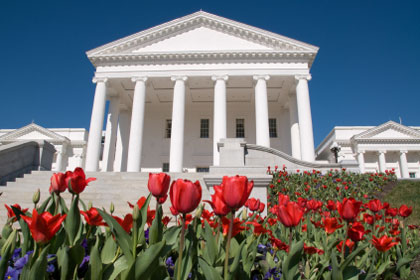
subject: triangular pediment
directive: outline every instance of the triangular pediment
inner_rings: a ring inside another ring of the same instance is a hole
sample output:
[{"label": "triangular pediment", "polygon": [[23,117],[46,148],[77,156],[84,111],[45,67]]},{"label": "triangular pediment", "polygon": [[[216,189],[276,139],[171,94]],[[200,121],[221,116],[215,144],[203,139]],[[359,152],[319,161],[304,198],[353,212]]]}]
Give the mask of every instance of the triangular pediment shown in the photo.
[{"label": "triangular pediment", "polygon": [[354,136],[354,140],[360,140],[365,139],[374,140],[393,139],[397,140],[399,139],[403,140],[408,139],[420,139],[420,133],[416,130],[398,123],[392,121],[388,121],[388,122],[376,127],[370,129],[364,132]]},{"label": "triangular pediment", "polygon": [[[287,57],[303,57],[304,54],[311,63],[315,57],[318,50],[318,47],[267,31],[205,12],[201,11],[188,15],[143,31],[99,47],[87,52],[89,59],[94,63],[98,60],[111,57],[120,58],[124,55],[128,59],[135,59],[135,55],[145,55],[163,54],[167,55],[182,53],[194,54],[199,53],[246,52],[253,52],[288,53]],[[154,60],[158,57],[153,56]]]},{"label": "triangular pediment", "polygon": [[38,125],[34,123],[28,125],[10,132],[0,137],[0,141],[12,141],[35,140],[45,140],[54,142],[58,142],[69,141],[69,139],[56,133],[49,130]]}]

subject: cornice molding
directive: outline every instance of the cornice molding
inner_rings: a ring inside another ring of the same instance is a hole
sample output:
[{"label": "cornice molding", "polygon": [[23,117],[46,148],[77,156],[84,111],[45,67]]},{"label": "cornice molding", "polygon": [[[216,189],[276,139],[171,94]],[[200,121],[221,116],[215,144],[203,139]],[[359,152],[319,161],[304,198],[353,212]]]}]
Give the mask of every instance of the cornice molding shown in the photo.
[{"label": "cornice molding", "polygon": [[[91,62],[95,67],[102,66],[121,66],[144,65],[187,64],[203,64],[248,63],[254,64],[261,63],[308,63],[308,61],[315,57],[314,53],[291,52],[256,51],[240,51],[236,52],[232,51],[214,52],[204,52],[197,51],[193,52],[150,53],[134,54],[104,55],[90,58]],[[310,62],[308,67],[312,66]]]},{"label": "cornice molding", "polygon": [[109,43],[94,49],[87,52],[88,58],[100,54],[108,54],[117,52],[121,52],[144,46],[146,46],[199,27],[205,27],[228,34],[272,48],[275,50],[293,50],[317,52],[319,48],[315,46],[274,33],[255,27],[235,21],[202,11],[195,13],[167,22],[145,30],[120,39]]}]

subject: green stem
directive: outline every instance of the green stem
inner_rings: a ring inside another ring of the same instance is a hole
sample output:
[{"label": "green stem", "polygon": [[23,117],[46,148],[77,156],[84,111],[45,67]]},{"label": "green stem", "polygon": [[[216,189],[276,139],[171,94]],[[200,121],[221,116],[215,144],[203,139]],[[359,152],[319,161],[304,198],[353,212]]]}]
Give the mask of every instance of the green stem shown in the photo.
[{"label": "green stem", "polygon": [[345,244],[347,240],[347,228],[348,226],[347,221],[344,226],[344,237],[342,246],[341,259],[340,265],[341,264],[344,262],[345,252]]},{"label": "green stem", "polygon": [[57,198],[56,199],[56,203],[54,213],[54,215],[57,215],[59,205],[60,199],[60,195],[58,194],[56,194]]},{"label": "green stem", "polygon": [[[132,248],[132,252],[134,259],[136,256],[136,252],[138,237],[138,231],[137,220],[135,219],[133,219],[133,236],[132,234],[133,241]],[[136,204],[135,207],[138,207]]]},{"label": "green stem", "polygon": [[177,270],[177,278],[175,279],[179,280],[181,279],[182,261],[183,252],[184,246],[185,228],[185,226],[186,214],[182,214],[182,224],[181,235],[179,252]]},{"label": "green stem", "polygon": [[218,223],[217,227],[216,238],[216,244],[218,247],[219,241],[220,231],[221,225],[221,221],[220,217],[216,218],[218,219],[217,223]]},{"label": "green stem", "polygon": [[229,226],[228,237],[226,245],[226,250],[224,266],[224,279],[227,280],[229,276],[229,252],[233,226],[235,211],[232,211],[231,213],[231,217]]}]

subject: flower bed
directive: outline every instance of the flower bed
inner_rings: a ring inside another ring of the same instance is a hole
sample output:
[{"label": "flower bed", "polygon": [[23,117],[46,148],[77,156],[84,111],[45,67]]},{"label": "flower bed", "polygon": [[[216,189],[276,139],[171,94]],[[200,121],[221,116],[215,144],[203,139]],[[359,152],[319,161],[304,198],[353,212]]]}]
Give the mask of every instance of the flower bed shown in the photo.
[{"label": "flower bed", "polygon": [[[285,168],[279,170],[275,167],[267,172],[273,175],[273,181],[268,190],[267,217],[262,216],[265,205],[257,199],[248,197],[254,185],[244,176],[224,177],[221,186],[215,186],[211,201],[201,201],[201,187],[199,183],[180,179],[172,182],[168,174],[150,174],[148,186],[151,193],[148,197],[141,197],[132,207],[133,211],[122,217],[113,216],[113,208],[108,211],[85,204],[82,199],[83,191],[94,178],[86,178],[82,169],[78,168],[73,172],[54,174],[51,179],[50,196],[40,204],[39,193],[34,195],[34,206],[32,210],[21,209],[19,205],[6,205],[9,218],[2,231],[0,242],[1,249],[0,278],[17,279],[192,279],[368,279],[389,278],[395,275],[405,278],[410,275],[410,263],[420,252],[419,226],[408,225],[405,220],[411,213],[411,207],[403,205],[398,209],[371,197],[389,180],[396,180],[392,171],[382,174],[356,174],[340,170],[322,174],[317,171],[289,174]],[[168,190],[173,217],[163,216],[162,205],[168,199]],[[68,190],[74,195],[69,205],[60,197],[60,193]],[[150,199],[156,199],[156,209],[149,209]],[[169,226],[171,219],[177,225]]]}]

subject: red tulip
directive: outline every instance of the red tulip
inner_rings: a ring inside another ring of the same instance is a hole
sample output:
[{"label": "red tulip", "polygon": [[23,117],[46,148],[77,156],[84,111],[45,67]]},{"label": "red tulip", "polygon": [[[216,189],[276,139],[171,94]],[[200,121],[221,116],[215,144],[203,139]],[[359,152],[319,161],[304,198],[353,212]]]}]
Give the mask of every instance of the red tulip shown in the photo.
[{"label": "red tulip", "polygon": [[293,227],[297,226],[300,222],[304,213],[302,209],[297,203],[289,201],[286,206],[282,205],[279,206],[277,215],[279,220],[284,226],[289,227]]},{"label": "red tulip", "polygon": [[383,209],[383,206],[380,200],[376,199],[373,199],[369,201],[367,205],[370,210],[375,213],[378,212]]},{"label": "red tulip", "polygon": [[49,190],[50,193],[54,193],[58,194],[65,191],[67,189],[66,178],[66,174],[62,173],[54,173],[51,178],[50,180],[51,182]]},{"label": "red tulip", "polygon": [[322,207],[322,205],[323,205],[321,201],[318,201],[314,199],[313,199],[306,201],[306,205],[309,210],[315,211]]},{"label": "red tulip", "polygon": [[132,214],[127,214],[124,218],[124,219],[119,218],[121,217],[116,216],[112,216],[121,226],[128,234],[130,232],[133,224],[133,219]]},{"label": "red tulip", "polygon": [[[148,206],[147,211],[147,222],[148,226],[152,226],[151,225],[155,217],[155,210],[150,210],[150,206]],[[146,197],[143,196],[138,199],[137,203],[136,203],[139,209],[140,210],[141,210],[146,201]],[[134,208],[134,205],[129,202],[127,202],[130,208]]]},{"label": "red tulip", "polygon": [[353,198],[348,199],[344,198],[342,204],[341,202],[337,202],[337,209],[339,213],[342,218],[348,221],[350,221],[354,219],[358,216],[362,202],[358,201],[357,201]]},{"label": "red tulip", "polygon": [[365,230],[363,225],[362,224],[358,222],[354,222],[348,229],[347,233],[349,238],[353,241],[356,242],[360,241],[364,239]]},{"label": "red tulip", "polygon": [[398,214],[398,209],[396,208],[387,208],[385,212],[386,215],[394,217]]},{"label": "red tulip", "polygon": [[386,235],[381,236],[383,237],[378,238],[374,236],[372,236],[372,243],[378,251],[382,252],[386,252],[387,251],[394,246],[398,244],[398,242],[392,242],[393,240],[393,238]]},{"label": "red tulip", "polygon": [[260,202],[259,211],[259,212],[263,212],[265,208],[265,204],[262,202]]},{"label": "red tulip", "polygon": [[46,212],[39,214],[36,209],[33,208],[32,217],[22,216],[21,217],[28,225],[32,236],[36,243],[46,243],[50,241],[58,231],[60,228],[62,223],[66,217],[66,214],[62,215],[60,214],[53,216],[48,212]]},{"label": "red tulip", "polygon": [[103,218],[102,217],[94,206],[87,211],[80,211],[80,213],[84,216],[86,223],[92,226],[102,226],[107,224],[103,222]]},{"label": "red tulip", "polygon": [[364,212],[363,217],[364,222],[370,225],[373,225],[374,223],[374,217],[371,215],[367,213],[365,213]]},{"label": "red tulip", "polygon": [[149,190],[152,194],[154,196],[159,200],[160,199],[165,199],[162,201],[165,201],[167,196],[168,188],[169,190],[170,180],[171,180],[170,176],[164,173],[160,173],[156,174],[149,173],[148,188]]},{"label": "red tulip", "polygon": [[222,186],[219,186],[215,185],[214,188],[215,193],[210,197],[212,197],[212,201],[204,200],[204,202],[206,202],[210,204],[213,209],[214,213],[219,216],[224,216],[226,215],[231,211],[223,200],[223,191]]},{"label": "red tulip", "polygon": [[289,246],[285,243],[283,242],[279,239],[273,237],[272,236],[270,240],[272,243],[274,248],[276,248],[278,250],[283,250],[287,252],[289,252]]},{"label": "red tulip", "polygon": [[316,253],[320,255],[323,255],[325,252],[321,249],[319,249],[313,246],[307,246],[304,242],[304,253],[310,255],[312,255]]},{"label": "red tulip", "polygon": [[[345,242],[345,247],[347,247],[349,251],[349,253],[351,253],[355,244],[355,242],[354,242],[349,239],[348,238]],[[342,252],[343,242],[342,240],[336,247],[337,249],[340,253]]]},{"label": "red tulip", "polygon": [[188,180],[178,179],[171,184],[170,191],[170,198],[172,205],[172,211],[176,213],[181,213],[186,214],[194,210],[199,204],[201,200],[202,194],[202,189],[198,180],[194,183]]},{"label": "red tulip", "polygon": [[[239,218],[235,218],[233,222],[232,235],[232,237],[236,236],[238,234],[243,230],[246,228],[243,225],[242,227],[243,222]],[[226,236],[228,235],[229,227],[230,223],[230,219],[225,218],[227,217],[221,217],[222,221],[223,235]]]},{"label": "red tulip", "polygon": [[246,207],[251,211],[255,211],[259,210],[260,205],[260,201],[259,199],[251,198],[246,201],[245,206]]},{"label": "red tulip", "polygon": [[330,200],[328,200],[327,205],[326,207],[331,211],[336,210],[336,203],[334,201]]},{"label": "red tulip", "polygon": [[253,222],[246,222],[247,225],[253,225],[254,229],[253,227],[253,233],[258,236],[259,235],[263,234],[263,233],[267,232],[267,229],[266,229],[259,223],[255,221],[251,221]]},{"label": "red tulip", "polygon": [[323,226],[325,230],[328,234],[331,234],[335,232],[335,230],[339,229],[340,228],[344,226],[339,224],[338,225],[338,220],[335,218],[329,218],[327,217],[322,219],[323,223]]},{"label": "red tulip", "polygon": [[248,198],[252,190],[254,185],[253,181],[249,182],[246,176],[239,176],[237,175],[232,177],[224,176],[222,181],[223,193],[223,199],[229,208],[233,210],[237,210],[244,205]]},{"label": "red tulip", "polygon": [[278,204],[281,205],[287,205],[287,204],[289,201],[290,200],[288,195],[285,195],[281,193],[279,193],[278,198]]},{"label": "red tulip", "polygon": [[66,185],[68,186],[70,181],[71,187],[70,189],[69,187],[69,191],[74,194],[78,194],[84,191],[85,187],[87,186],[89,182],[96,180],[96,178],[88,178],[87,180],[84,172],[82,168],[78,167],[73,171],[75,172],[69,172],[71,171],[66,172]]},{"label": "red tulip", "polygon": [[[6,204],[4,204],[4,205],[7,210],[7,214],[9,219],[13,217],[15,217],[15,213],[14,213],[13,209]],[[15,204],[11,206],[13,206],[13,207],[18,209],[23,213],[27,212],[28,210],[28,208],[24,208],[23,210],[19,204]],[[14,218],[14,222],[16,219],[17,218]]]},{"label": "red tulip", "polygon": [[405,205],[401,205],[398,212],[401,217],[405,218],[411,215],[412,211],[412,206],[408,207]]}]

